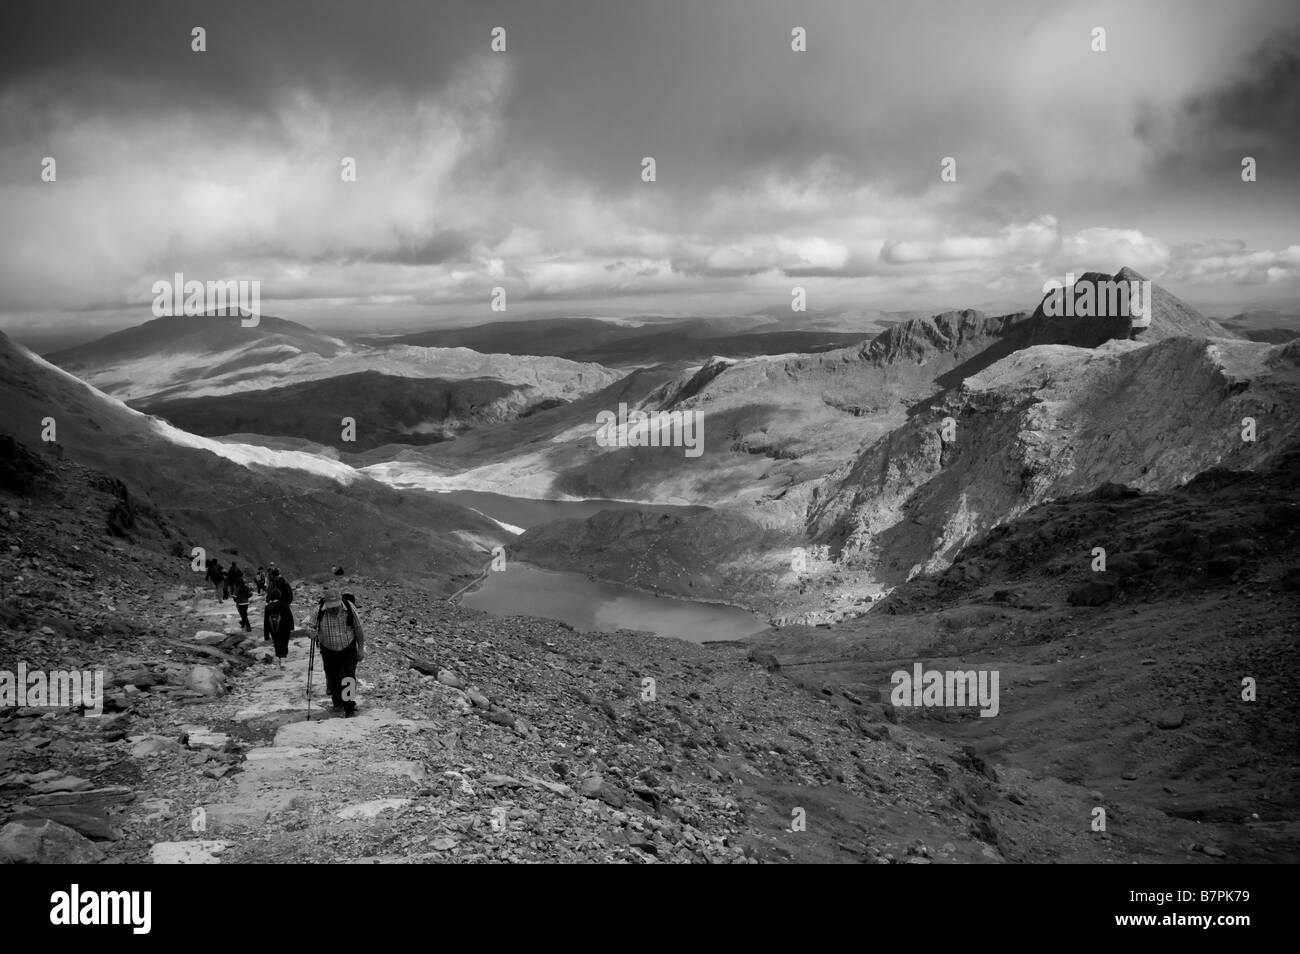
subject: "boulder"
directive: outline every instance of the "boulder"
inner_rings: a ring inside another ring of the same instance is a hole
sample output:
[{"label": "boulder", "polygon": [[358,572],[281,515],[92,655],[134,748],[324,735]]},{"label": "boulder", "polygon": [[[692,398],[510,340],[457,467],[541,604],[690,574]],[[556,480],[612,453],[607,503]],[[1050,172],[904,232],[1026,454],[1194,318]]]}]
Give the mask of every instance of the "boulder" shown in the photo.
[{"label": "boulder", "polygon": [[21,819],[7,823],[0,831],[0,863],[19,864],[99,864],[105,856],[102,850],[74,829],[49,819]]},{"label": "boulder", "polygon": [[593,775],[584,779],[579,790],[583,796],[601,801],[613,808],[620,809],[626,804],[627,796],[622,789],[601,775]]},{"label": "boulder", "polygon": [[16,819],[49,820],[68,827],[93,840],[104,841],[114,841],[122,838],[122,832],[112,825],[103,806],[91,805],[50,806],[27,809],[20,812]]},{"label": "boulder", "polygon": [[446,669],[440,669],[437,674],[437,681],[442,684],[453,688],[464,689],[466,685],[465,681],[458,675]]},{"label": "boulder", "polygon": [[219,697],[224,695],[226,690],[221,673],[213,667],[201,665],[196,665],[188,672],[186,684],[189,688],[206,696],[213,697]]},{"label": "boulder", "polygon": [[1185,714],[1183,710],[1178,708],[1171,708],[1161,711],[1157,716],[1156,723],[1159,728],[1168,730],[1178,728],[1182,726],[1185,720]]},{"label": "boulder", "polygon": [[60,792],[77,792],[89,789],[93,786],[89,780],[72,776],[65,776],[32,784],[32,790],[39,794],[44,794]]},{"label": "boulder", "polygon": [[35,806],[74,805],[89,805],[104,806],[108,804],[131,801],[135,794],[131,788],[124,786],[108,786],[98,789],[91,789],[73,792],[58,792],[28,796],[27,804]]},{"label": "boulder", "polygon": [[772,653],[756,649],[751,649],[748,655],[749,660],[756,663],[765,669],[770,672],[775,671],[780,669],[780,664],[777,658]]},{"label": "boulder", "polygon": [[149,758],[180,751],[183,747],[176,740],[151,734],[136,741],[131,750],[132,756],[136,758]]},{"label": "boulder", "polygon": [[193,642],[200,645],[209,646],[215,645],[222,642],[226,639],[226,634],[220,632],[205,630],[201,630],[194,635]]}]

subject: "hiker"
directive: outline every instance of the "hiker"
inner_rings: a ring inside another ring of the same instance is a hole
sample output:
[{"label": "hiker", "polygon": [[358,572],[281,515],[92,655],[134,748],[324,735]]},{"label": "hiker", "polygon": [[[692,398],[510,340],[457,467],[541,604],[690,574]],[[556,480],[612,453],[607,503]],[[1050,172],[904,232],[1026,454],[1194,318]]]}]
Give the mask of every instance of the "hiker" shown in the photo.
[{"label": "hiker", "polygon": [[232,597],[238,585],[243,580],[243,572],[233,560],[224,575],[225,589]]},{"label": "hiker", "polygon": [[342,710],[346,718],[356,715],[356,666],[364,657],[364,631],[351,594],[340,594],[338,588],[326,587],[318,605],[315,631],[312,638],[319,646],[334,711]]},{"label": "hiker", "polygon": [[273,640],[278,667],[284,669],[284,660],[287,656],[289,639],[294,627],[293,615],[290,605],[293,599],[292,589],[275,564],[271,564],[268,571],[269,576],[264,614],[264,640]]},{"label": "hiker", "polygon": [[254,577],[258,596],[263,593],[266,585],[266,575],[264,566],[259,566]]},{"label": "hiker", "polygon": [[248,617],[248,606],[252,593],[250,588],[241,573],[237,580],[234,591],[235,604],[239,613],[242,629],[251,632],[252,627]]},{"label": "hiker", "polygon": [[214,585],[214,596],[220,603],[223,599],[224,576],[219,562],[214,558],[210,558],[208,562],[207,571],[205,575],[205,579]]}]

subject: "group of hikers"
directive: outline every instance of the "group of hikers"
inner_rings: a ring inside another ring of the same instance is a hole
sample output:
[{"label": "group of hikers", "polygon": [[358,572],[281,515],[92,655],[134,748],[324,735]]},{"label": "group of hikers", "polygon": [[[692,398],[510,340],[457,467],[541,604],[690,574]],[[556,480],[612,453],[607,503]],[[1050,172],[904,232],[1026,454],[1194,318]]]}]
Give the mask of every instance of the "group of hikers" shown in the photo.
[{"label": "group of hikers", "polygon": [[[349,717],[355,715],[356,666],[364,657],[364,632],[356,606],[356,598],[350,593],[343,593],[336,587],[327,585],[318,603],[314,632],[308,633],[320,651],[328,689],[335,710]],[[290,638],[295,628],[292,587],[274,562],[264,567],[258,567],[253,579],[258,595],[266,593],[263,620],[264,640],[272,642],[278,667],[284,669]],[[220,602],[233,596],[243,630],[252,631],[247,609],[253,593],[243,572],[233,561],[224,571],[219,561],[209,558],[205,578],[213,585],[215,598]],[[343,569],[334,566],[334,575],[343,575]]]}]

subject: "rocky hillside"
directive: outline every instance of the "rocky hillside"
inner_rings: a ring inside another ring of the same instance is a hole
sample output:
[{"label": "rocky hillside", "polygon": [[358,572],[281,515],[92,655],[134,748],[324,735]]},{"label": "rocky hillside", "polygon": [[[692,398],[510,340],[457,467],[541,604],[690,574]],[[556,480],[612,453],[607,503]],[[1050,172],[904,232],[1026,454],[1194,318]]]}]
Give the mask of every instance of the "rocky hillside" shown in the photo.
[{"label": "rocky hillside", "polygon": [[[891,672],[920,663],[925,669],[999,671],[1001,704],[996,718],[980,718],[971,711],[885,708],[899,723],[972,749],[1026,797],[1062,795],[1058,810],[1078,822],[1097,805],[1108,812],[1108,833],[1136,860],[1158,860],[1176,852],[1243,862],[1295,862],[1300,856],[1296,825],[1300,697],[1277,680],[1299,662],[1293,630],[1300,611],[1300,451],[1294,442],[1251,471],[1212,468],[1172,491],[1147,493],[1115,483],[1043,503],[983,534],[957,554],[951,566],[904,582],[865,616],[826,627],[789,627],[765,639],[765,647],[805,681],[872,701],[888,702]],[[1090,793],[1080,801],[1065,796],[1072,786]],[[1105,549],[1105,567],[1097,562],[1096,547]]]},{"label": "rocky hillside", "polygon": [[[1040,502],[1086,490],[1106,482],[1122,482],[1145,490],[1170,489],[1219,464],[1243,469],[1262,466],[1300,435],[1295,415],[1300,408],[1300,346],[1272,347],[1247,341],[1168,338],[1150,346],[1115,341],[1091,351],[1057,346],[1028,348],[974,376],[863,453],[851,466],[828,480],[809,514],[812,539],[831,545],[842,564],[869,569],[879,581],[892,586],[919,567],[929,569],[946,565],[958,549],[979,534]],[[1256,421],[1255,440],[1243,440],[1243,418]],[[945,440],[944,420],[953,421],[952,440]]]},{"label": "rocky hillside", "polygon": [[[490,429],[421,453],[435,470],[458,472],[468,487],[542,496],[581,496],[761,509],[767,518],[797,529],[803,520],[800,486],[819,479],[847,460],[858,447],[903,422],[908,406],[943,389],[940,380],[997,340],[1013,323],[968,310],[910,321],[885,331],[876,341],[813,355],[788,355],[735,361],[720,357],[661,378],[656,388],[612,386],[580,403],[537,416],[507,429]],[[601,410],[616,411],[622,401],[646,411],[691,411],[704,413],[704,455],[688,460],[679,448],[600,447],[594,415]]]},{"label": "rocky hillside", "polygon": [[[105,532],[102,511],[111,498],[84,486],[92,477],[66,462],[55,465],[62,490],[54,500],[0,490],[0,579],[4,583],[0,652],[5,667],[103,669],[108,693],[102,718],[32,707],[0,710],[0,862],[263,862],[464,863],[494,861],[620,861],[633,863],[826,861],[891,863],[986,862],[1037,860],[1122,861],[1154,857],[1125,837],[1095,838],[1065,809],[1087,804],[1086,789],[1062,782],[1052,788],[1022,784],[969,749],[889,721],[862,695],[807,681],[746,646],[691,644],[632,634],[579,635],[552,621],[495,618],[461,609],[432,594],[372,578],[346,578],[368,625],[368,655],[360,668],[359,717],[345,720],[326,710],[318,662],[307,707],[307,641],[293,639],[287,670],[275,669],[259,633],[240,633],[231,607],[197,594],[185,563]],[[1202,830],[1186,821],[1155,858],[1182,858]],[[297,605],[311,606],[318,591],[313,581],[297,579]]]},{"label": "rocky hillside", "polygon": [[[1158,286],[1152,286],[1150,325],[1136,330],[1127,314],[1093,319],[1048,317],[1042,304],[1033,313],[992,317],[966,310],[902,322],[859,347],[820,354],[738,362],[716,360],[647,394],[643,407],[700,408],[714,437],[700,460],[680,461],[658,449],[584,450],[581,436],[533,453],[532,471],[543,456],[567,454],[551,485],[571,492],[634,497],[671,488],[685,499],[699,499],[715,507],[711,518],[687,517],[634,528],[624,519],[565,531],[586,541],[582,554],[636,552],[636,573],[620,560],[598,574],[675,593],[736,601],[786,619],[832,619],[867,611],[873,600],[919,567],[941,566],[974,535],[1044,500],[1119,478],[1149,489],[1171,487],[1220,462],[1253,467],[1286,442],[1293,431],[1288,410],[1296,408],[1294,353],[1238,339]],[[541,527],[520,543],[552,567],[593,569],[591,560],[564,545],[556,533]],[[1123,268],[1113,276],[1090,272],[1078,282],[1141,281],[1141,275]],[[1241,419],[1254,416],[1261,436],[1252,444],[1241,440]],[[475,472],[505,477],[508,459]],[[691,556],[727,551],[717,564]],[[805,569],[796,570],[795,548],[803,549]],[[951,418],[953,439],[942,436]]]},{"label": "rocky hillside", "polygon": [[1277,344],[1282,344],[1300,337],[1300,314],[1279,312],[1267,309],[1258,309],[1237,314],[1221,320],[1221,324],[1235,334],[1251,340]]},{"label": "rocky hillside", "polygon": [[[471,429],[511,420],[563,403],[562,399],[530,385],[510,384],[489,377],[453,381],[434,378],[413,378],[366,371],[280,387],[196,398],[135,402],[139,409],[161,417],[189,432],[207,436],[242,434],[301,439],[349,452],[359,452],[387,445],[433,443],[451,439]],[[351,417],[356,425],[353,440],[343,441],[342,419]]]},{"label": "rocky hillside", "polygon": [[799,327],[783,328],[776,321],[710,319],[664,320],[625,323],[586,318],[539,318],[434,330],[386,338],[363,339],[376,345],[401,344],[435,348],[467,348],[482,352],[504,350],[515,355],[547,355],[617,367],[645,367],[663,363],[699,362],[720,354],[735,358],[792,353],[810,353],[848,346],[867,336],[869,331],[810,330],[801,322]]},{"label": "rocky hillside", "polygon": [[[120,484],[124,509],[169,538],[169,546],[187,557],[192,547],[203,546],[210,555],[231,551],[315,572],[340,562],[358,562],[408,580],[474,576],[484,547],[504,538],[498,525],[465,509],[422,495],[405,494],[378,483],[339,462],[311,454],[223,443],[197,437],[133,410],[45,362],[0,335],[0,391],[13,432],[8,437],[34,458],[75,461]],[[47,434],[52,421],[54,442],[41,439]]]},{"label": "rocky hillside", "polygon": [[328,359],[347,350],[343,340],[324,335],[298,323],[272,316],[261,316],[257,325],[244,328],[241,317],[208,315],[199,317],[160,317],[76,347],[47,354],[50,361],[115,396],[128,399],[266,363],[276,363],[304,354]]},{"label": "rocky hillside", "polygon": [[[464,348],[429,348],[389,343],[381,346],[354,345],[282,319],[263,317],[257,326],[244,328],[238,318],[162,318],[50,356],[52,361],[110,395],[162,416],[170,412],[212,436],[243,432],[317,440],[322,432],[338,435],[340,416],[357,417],[360,432],[403,439],[394,442],[425,443],[429,434],[452,435],[470,425],[500,422],[600,390],[622,376],[600,365],[555,358],[480,353]],[[246,426],[221,428],[223,420],[237,416]],[[300,400],[302,407],[284,407]]]}]

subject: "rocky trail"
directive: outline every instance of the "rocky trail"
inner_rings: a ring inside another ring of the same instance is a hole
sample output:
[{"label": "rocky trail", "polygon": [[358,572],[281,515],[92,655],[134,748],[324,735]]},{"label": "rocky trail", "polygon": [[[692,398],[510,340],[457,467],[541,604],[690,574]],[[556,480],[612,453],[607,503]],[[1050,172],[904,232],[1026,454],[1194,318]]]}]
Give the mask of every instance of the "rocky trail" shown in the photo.
[{"label": "rocky trail", "polygon": [[[808,696],[752,661],[743,646],[698,646],[634,634],[581,635],[544,619],[494,619],[380,582],[349,583],[361,596],[372,638],[359,674],[359,716],[347,720],[329,711],[318,661],[313,681],[312,718],[305,720],[308,639],[294,638],[284,672],[259,634],[240,635],[231,604],[179,599],[199,636],[176,641],[215,640],[235,662],[178,671],[154,662],[113,674],[122,711],[93,720],[69,712],[10,711],[0,722],[10,770],[17,754],[29,769],[2,777],[8,822],[0,846],[10,861],[36,853],[44,860],[210,863],[313,861],[383,863],[510,861],[751,862],[766,860],[1001,860],[995,847],[979,839],[982,777],[972,773],[955,791],[933,792],[938,757],[889,740],[889,728],[846,718],[847,701]],[[655,679],[654,699],[642,699],[645,678]],[[963,774],[955,762],[942,773]]]},{"label": "rocky trail", "polygon": [[[975,719],[970,731],[935,732],[924,720],[892,718],[867,675],[935,639],[929,616],[887,615],[894,623],[867,633],[829,628],[782,634],[800,641],[800,653],[774,644],[779,659],[748,643],[691,643],[632,632],[580,633],[545,618],[491,616],[449,603],[441,592],[367,577],[346,576],[367,627],[367,657],[358,670],[359,715],[349,720],[329,712],[318,661],[307,721],[307,638],[299,633],[281,672],[260,632],[261,603],[252,605],[253,634],[239,630],[233,605],[196,586],[189,562],[151,541],[107,534],[104,519],[117,498],[91,476],[65,466],[50,497],[6,497],[0,518],[0,670],[103,670],[106,710],[99,718],[35,703],[0,709],[0,862],[215,863],[292,861],[378,863],[556,862],[698,863],[811,862],[875,863],[1214,860],[1248,845],[1143,798],[1117,802],[1103,772],[1070,768],[1032,773],[1019,756],[1018,733],[1069,742],[1043,732],[1067,712],[1035,724]],[[299,626],[329,577],[293,580]],[[1112,831],[1092,833],[1087,822],[1100,787],[1112,812]],[[1009,714],[1022,685],[1039,685],[1006,660]],[[1265,827],[1278,824],[1276,813],[1236,799],[1232,812],[1258,812]],[[797,662],[855,656],[852,671]],[[1168,758],[1195,758],[1187,748]]]}]

